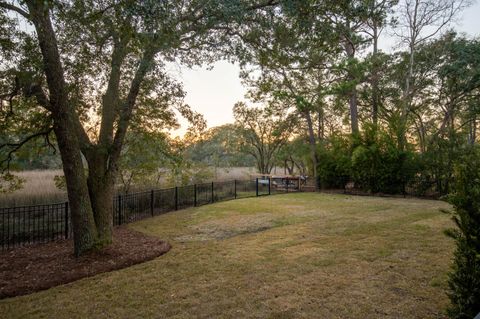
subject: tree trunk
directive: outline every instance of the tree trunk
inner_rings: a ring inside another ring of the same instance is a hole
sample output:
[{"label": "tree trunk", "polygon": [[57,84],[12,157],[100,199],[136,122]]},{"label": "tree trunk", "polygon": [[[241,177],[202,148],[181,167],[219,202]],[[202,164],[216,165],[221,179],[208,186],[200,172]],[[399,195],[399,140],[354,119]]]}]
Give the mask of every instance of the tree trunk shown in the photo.
[{"label": "tree trunk", "polygon": [[359,131],[358,119],[357,98],[357,92],[356,88],[353,88],[350,94],[349,101],[350,114],[351,122],[351,129],[352,135],[358,135]]},{"label": "tree trunk", "polygon": [[[349,107],[350,111],[351,129],[352,135],[356,135],[359,133],[358,116],[357,97],[357,93],[356,86],[353,86],[349,94]],[[355,55],[355,48],[351,42],[346,42],[345,48],[348,58],[353,59]],[[349,76],[349,81],[354,82],[356,77],[350,73]]]},{"label": "tree trunk", "polygon": [[75,134],[70,131],[72,126],[66,114],[54,116],[54,129],[58,144],[62,160],[64,174],[66,182],[72,226],[74,237],[74,252],[77,257],[87,251],[95,247],[98,235],[90,202],[90,198],[86,180],[85,173],[80,150]]},{"label": "tree trunk", "polygon": [[89,168],[89,173],[87,181],[94,218],[98,234],[97,247],[98,248],[104,247],[112,242],[113,222],[113,208],[114,186],[114,180],[108,172],[104,164],[107,162],[104,155],[99,153],[97,148],[97,152],[91,155],[88,160]]},{"label": "tree trunk", "polygon": [[470,145],[474,145],[476,140],[477,130],[477,122],[476,115],[473,115],[473,117],[470,123],[469,132],[469,141],[468,141]]},{"label": "tree trunk", "polygon": [[[291,156],[290,157],[290,161],[291,165],[287,166],[289,175],[293,175],[294,173],[295,162]],[[287,164],[287,160],[285,163]]]},{"label": "tree trunk", "polygon": [[77,256],[95,247],[98,235],[94,219],[82,160],[80,142],[76,132],[77,126],[74,109],[69,105],[66,84],[56,38],[50,18],[48,3],[43,1],[27,1],[30,17],[36,31],[44,65],[44,70],[49,90],[49,104],[44,106],[51,112],[54,122],[54,130],[61,155],[71,213],[72,225],[74,236],[74,251]]},{"label": "tree trunk", "polygon": [[313,172],[315,184],[315,190],[318,191],[317,174],[318,159],[316,149],[316,143],[315,134],[313,128],[313,124],[312,119],[310,114],[307,110],[304,114],[305,117],[307,122],[308,130],[309,142],[311,159],[312,159],[313,168]]},{"label": "tree trunk", "polygon": [[[125,137],[140,88],[145,76],[153,67],[155,55],[158,49],[155,45],[147,46],[139,63],[125,99],[119,99],[119,92],[122,64],[125,58],[128,36],[115,40],[111,64],[111,71],[108,87],[102,103],[102,119],[98,145],[92,144],[79,119],[76,110],[69,100],[68,91],[55,33],[50,16],[49,1],[26,0],[29,12],[28,17],[34,25],[44,65],[44,71],[48,86],[48,97],[38,102],[52,114],[54,129],[61,155],[71,212],[75,254],[79,255],[91,249],[102,247],[112,242],[114,184],[117,171],[117,165]],[[87,179],[83,164],[82,151],[89,164],[89,175]],[[116,117],[118,121],[114,126]]]},{"label": "tree trunk", "polygon": [[405,87],[402,98],[402,107],[400,119],[398,137],[399,149],[402,150],[405,148],[407,142],[406,141],[407,126],[408,114],[410,110],[410,106],[412,98],[410,93],[411,81],[413,76],[414,58],[414,48],[411,44],[410,50],[409,63],[408,70],[405,82]]},{"label": "tree trunk", "polygon": [[374,66],[372,78],[372,121],[375,127],[378,125],[378,113],[380,101],[379,100],[378,72],[377,58],[378,50],[378,27],[375,21],[373,27],[373,50]]},{"label": "tree trunk", "polygon": [[324,139],[325,133],[324,114],[323,108],[321,106],[318,111],[318,133],[317,131],[318,140],[321,141]]}]

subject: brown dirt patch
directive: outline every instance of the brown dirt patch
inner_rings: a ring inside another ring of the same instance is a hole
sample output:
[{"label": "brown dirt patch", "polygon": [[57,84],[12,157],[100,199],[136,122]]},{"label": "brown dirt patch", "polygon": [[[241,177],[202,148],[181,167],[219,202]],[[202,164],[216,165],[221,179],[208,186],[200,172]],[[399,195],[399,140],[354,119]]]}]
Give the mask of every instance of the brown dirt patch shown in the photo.
[{"label": "brown dirt patch", "polygon": [[27,294],[46,289],[98,274],[124,268],[153,259],[169,251],[171,247],[168,243],[157,238],[148,236],[125,227],[119,227],[114,230],[113,244],[103,250],[89,253],[78,258],[73,257],[73,240],[64,240],[43,244],[21,247],[0,253],[0,299]]},{"label": "brown dirt patch", "polygon": [[268,213],[260,213],[256,215],[235,215],[215,220],[208,221],[189,227],[194,231],[190,234],[177,237],[174,239],[181,242],[196,241],[205,241],[214,239],[218,240],[231,238],[240,235],[259,232],[267,230],[273,227],[273,215]]}]

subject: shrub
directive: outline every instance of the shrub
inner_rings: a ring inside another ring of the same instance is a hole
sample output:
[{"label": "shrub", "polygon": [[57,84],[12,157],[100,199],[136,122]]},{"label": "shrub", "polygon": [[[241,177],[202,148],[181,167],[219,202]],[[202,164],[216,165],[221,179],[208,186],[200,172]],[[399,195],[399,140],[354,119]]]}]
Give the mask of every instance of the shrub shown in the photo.
[{"label": "shrub", "polygon": [[449,297],[451,301],[451,305],[448,311],[448,315],[452,318],[472,318],[480,312],[480,161],[478,152],[475,152],[465,157],[465,160],[455,166],[455,192],[448,196],[448,200],[454,206],[454,213],[452,218],[457,227],[446,231],[446,234],[453,238],[456,243],[456,249],[454,255],[452,271],[449,275]]},{"label": "shrub", "polygon": [[395,141],[385,132],[367,126],[363,134],[356,143],[357,145],[353,151],[351,160],[352,170],[352,177],[356,187],[375,193],[380,192],[392,194],[404,192],[406,184],[413,178],[417,170],[418,162],[413,152],[399,150],[396,145]]},{"label": "shrub", "polygon": [[350,180],[351,170],[350,147],[349,140],[339,137],[334,139],[333,137],[329,148],[323,147],[318,151],[319,159],[319,163],[317,168],[318,182],[321,188],[344,188],[346,184]]}]

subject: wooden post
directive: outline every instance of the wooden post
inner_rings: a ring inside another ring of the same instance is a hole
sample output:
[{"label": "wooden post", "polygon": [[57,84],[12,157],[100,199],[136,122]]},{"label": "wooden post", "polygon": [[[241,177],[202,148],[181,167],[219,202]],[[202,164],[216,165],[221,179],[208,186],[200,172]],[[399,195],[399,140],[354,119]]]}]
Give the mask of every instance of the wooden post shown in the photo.
[{"label": "wooden post", "polygon": [[287,176],[286,179],[286,193],[288,193],[289,181]]},{"label": "wooden post", "polygon": [[268,182],[269,180],[268,187],[268,195],[271,195],[271,177],[269,177]]},{"label": "wooden post", "polygon": [[237,183],[235,178],[234,181],[234,198],[237,199]]},{"label": "wooden post", "polygon": [[257,176],[256,181],[256,195],[258,198],[259,194],[258,179],[258,178]]}]

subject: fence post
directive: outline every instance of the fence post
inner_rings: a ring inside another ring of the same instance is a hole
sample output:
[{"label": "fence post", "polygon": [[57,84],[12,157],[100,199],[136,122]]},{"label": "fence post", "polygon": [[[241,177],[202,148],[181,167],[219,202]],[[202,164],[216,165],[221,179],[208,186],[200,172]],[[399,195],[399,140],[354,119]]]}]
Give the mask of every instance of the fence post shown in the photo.
[{"label": "fence post", "polygon": [[237,182],[235,178],[234,181],[234,198],[237,199]]},{"label": "fence post", "polygon": [[289,183],[288,176],[286,179],[286,193],[288,193],[288,189]]},{"label": "fence post", "polygon": [[268,187],[268,195],[271,195],[271,177],[269,177],[268,182],[269,180]]},{"label": "fence post", "polygon": [[65,216],[64,214],[65,220],[65,238],[68,239],[69,231],[69,215],[68,211],[69,207],[68,208],[69,204],[68,202],[65,202]]},{"label": "fence post", "polygon": [[122,216],[121,211],[122,213],[122,206],[121,208],[122,204],[121,196],[119,193],[118,198],[118,202],[117,207],[118,205],[118,225],[121,225],[122,223]]},{"label": "fence post", "polygon": [[214,203],[214,182],[212,182],[211,185],[211,202]]},{"label": "fence post", "polygon": [[194,184],[194,207],[198,206],[197,205],[197,184]]},{"label": "fence post", "polygon": [[259,193],[258,182],[258,176],[256,179],[256,195],[258,198]]},{"label": "fence post", "polygon": [[174,195],[175,199],[174,197],[175,201],[175,210],[178,210],[178,188],[179,187],[175,186],[175,197]]},{"label": "fence post", "polygon": [[150,205],[151,215],[154,216],[154,191],[152,188],[150,196]]}]

